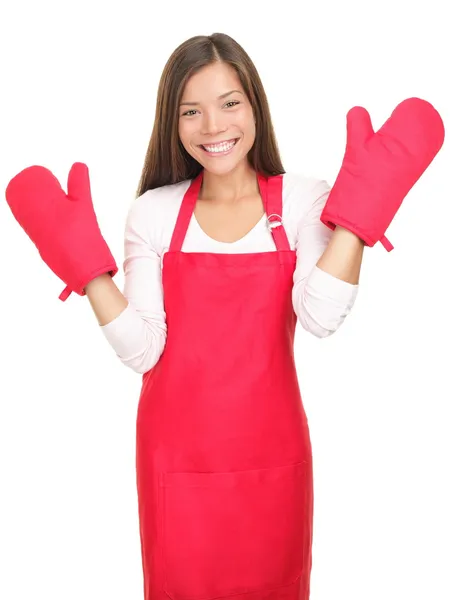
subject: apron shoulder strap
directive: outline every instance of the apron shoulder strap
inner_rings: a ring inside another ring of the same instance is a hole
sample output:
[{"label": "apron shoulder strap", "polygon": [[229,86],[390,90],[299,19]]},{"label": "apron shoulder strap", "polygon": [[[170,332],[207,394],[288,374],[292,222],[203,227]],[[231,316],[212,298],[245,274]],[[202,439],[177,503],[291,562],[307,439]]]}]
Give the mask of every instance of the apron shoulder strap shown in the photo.
[{"label": "apron shoulder strap", "polygon": [[272,234],[277,250],[282,251],[287,251],[291,250],[289,242],[283,223],[283,174],[271,176],[266,179],[266,200],[265,202],[267,218],[267,224]]},{"label": "apron shoulder strap", "polygon": [[203,177],[203,169],[196,178],[193,179],[184,195],[173,232],[169,249],[170,252],[179,251],[181,250],[186,234],[195,206],[200,189]]}]

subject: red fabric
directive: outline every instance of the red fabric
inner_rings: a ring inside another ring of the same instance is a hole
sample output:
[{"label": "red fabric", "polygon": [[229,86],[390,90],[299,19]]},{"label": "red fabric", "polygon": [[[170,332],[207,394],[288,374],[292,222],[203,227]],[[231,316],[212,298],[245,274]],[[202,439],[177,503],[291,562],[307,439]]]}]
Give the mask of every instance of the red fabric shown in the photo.
[{"label": "red fabric", "polygon": [[[184,197],[168,252],[164,256],[162,274],[168,332],[165,350],[155,367],[144,375],[137,417],[137,481],[145,590],[145,600],[206,600],[214,598],[256,600],[309,600],[313,506],[313,468],[308,423],[301,398],[294,359],[293,347],[296,318],[291,298],[296,258],[281,224],[271,230],[277,249],[272,252],[239,254],[185,253],[181,249],[202,181],[203,172],[192,183]],[[282,176],[265,178],[258,177],[267,215],[282,215]]]},{"label": "red fabric", "polygon": [[418,98],[409,98],[400,103],[378,132],[374,133],[368,112],[363,107],[355,107],[347,114],[347,144],[342,165],[321,216],[322,222],[332,229],[339,225],[355,233],[370,247],[380,240],[387,251],[394,248],[384,235],[407,194],[428,167],[442,146],[444,139],[444,126],[440,115],[430,103]]},{"label": "red fabric", "polygon": [[41,166],[32,166],[25,169],[15,176],[9,183],[6,190],[6,199],[15,218],[36,246],[42,258],[48,266],[67,286],[60,296],[60,300],[66,300],[73,290],[81,296],[85,294],[84,287],[94,278],[104,273],[110,273],[113,277],[118,271],[116,263],[100,231],[92,202],[88,169],[84,163],[74,163],[69,173],[67,195],[63,190],[56,177],[47,169]]}]

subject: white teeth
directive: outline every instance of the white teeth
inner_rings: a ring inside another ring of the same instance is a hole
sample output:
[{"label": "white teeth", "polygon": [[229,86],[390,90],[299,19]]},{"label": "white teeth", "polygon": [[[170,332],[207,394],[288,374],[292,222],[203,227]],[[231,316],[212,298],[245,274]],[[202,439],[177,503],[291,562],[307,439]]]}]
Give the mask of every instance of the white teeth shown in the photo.
[{"label": "white teeth", "polygon": [[224,152],[229,150],[235,145],[236,141],[236,140],[231,141],[233,142],[226,142],[218,144],[212,145],[203,145],[203,148],[209,152],[213,153],[217,153]]}]

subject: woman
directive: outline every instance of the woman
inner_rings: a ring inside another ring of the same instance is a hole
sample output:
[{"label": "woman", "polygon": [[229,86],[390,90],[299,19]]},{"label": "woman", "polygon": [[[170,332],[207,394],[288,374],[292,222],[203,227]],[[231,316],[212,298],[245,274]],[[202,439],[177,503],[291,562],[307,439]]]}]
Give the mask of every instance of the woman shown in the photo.
[{"label": "woman", "polygon": [[[364,246],[381,241],[388,247],[384,232],[405,193],[391,185],[382,207],[366,202],[364,213],[354,208],[362,203],[362,189],[372,202],[376,185],[382,186],[383,174],[361,161],[359,171],[342,169],[331,194],[327,182],[283,171],[265,93],[256,69],[245,51],[227,34],[192,37],[177,48],[164,68],[158,92],[157,113],[136,200],[128,215],[125,240],[125,287],[123,295],[112,280],[118,268],[99,230],[91,201],[87,166],[75,163],[70,173],[67,196],[49,171],[36,166],[26,170],[11,181],[6,194],[14,214],[38,247],[49,267],[68,285],[60,298],[65,299],[73,291],[87,296],[105,336],[123,363],[144,376],[137,417],[137,477],[145,600],[234,598],[243,597],[249,600],[305,600],[309,599],[313,512],[313,476],[310,437],[295,368],[293,346],[296,319],[313,335],[326,338],[340,327],[355,301]],[[411,186],[419,167],[400,162],[397,154],[396,179],[401,171]],[[366,114],[357,113],[353,122],[362,127]],[[58,219],[58,236],[54,230],[49,214]],[[403,132],[404,120],[398,118],[393,125]]]}]

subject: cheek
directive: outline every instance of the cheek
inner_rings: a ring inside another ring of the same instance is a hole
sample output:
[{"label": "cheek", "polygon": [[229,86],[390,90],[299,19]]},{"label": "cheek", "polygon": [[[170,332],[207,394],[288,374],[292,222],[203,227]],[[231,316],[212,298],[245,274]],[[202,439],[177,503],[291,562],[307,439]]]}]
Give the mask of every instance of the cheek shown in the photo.
[{"label": "cheek", "polygon": [[178,129],[178,133],[180,140],[182,144],[185,148],[187,150],[189,150],[189,146],[190,142],[191,134],[189,126],[188,125],[187,127],[185,122],[181,121],[179,124]]},{"label": "cheek", "polygon": [[239,118],[241,128],[248,133],[254,133],[255,131],[255,126],[254,119],[253,115],[251,111],[244,111],[246,112],[242,112]]},{"label": "cheek", "polygon": [[256,128],[252,113],[248,114],[243,115],[240,121],[239,125],[241,129],[244,133],[246,139],[248,143],[253,143],[256,133]]},{"label": "cheek", "polygon": [[186,128],[184,125],[183,121],[179,121],[178,128],[178,133],[181,140],[184,144],[184,142],[186,138]]}]

